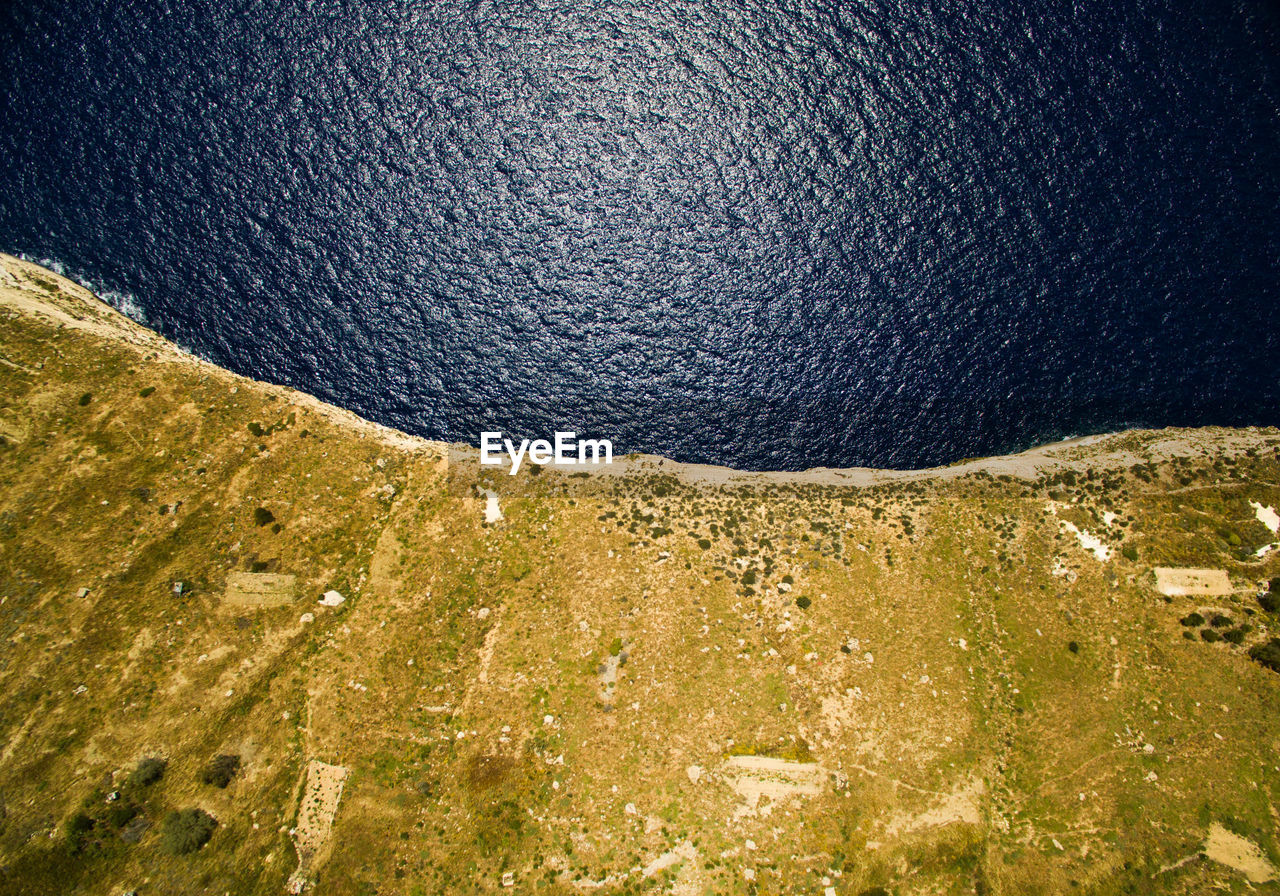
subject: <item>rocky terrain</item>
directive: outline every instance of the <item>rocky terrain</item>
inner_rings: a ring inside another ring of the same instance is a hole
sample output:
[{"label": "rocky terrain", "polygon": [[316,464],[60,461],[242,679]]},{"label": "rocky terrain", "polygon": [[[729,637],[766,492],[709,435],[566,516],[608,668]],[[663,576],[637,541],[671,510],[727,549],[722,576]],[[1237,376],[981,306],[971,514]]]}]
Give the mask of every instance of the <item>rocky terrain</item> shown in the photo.
[{"label": "rocky terrain", "polygon": [[480,468],[475,450],[407,437],[280,387],[251,382],[193,358],[49,272],[4,255],[0,294],[0,893],[430,894],[451,892],[945,894],[1262,892],[1277,887],[1280,774],[1280,581],[1279,555],[1280,433],[1273,429],[1130,431],[932,471],[751,474],[631,456],[602,471]]}]

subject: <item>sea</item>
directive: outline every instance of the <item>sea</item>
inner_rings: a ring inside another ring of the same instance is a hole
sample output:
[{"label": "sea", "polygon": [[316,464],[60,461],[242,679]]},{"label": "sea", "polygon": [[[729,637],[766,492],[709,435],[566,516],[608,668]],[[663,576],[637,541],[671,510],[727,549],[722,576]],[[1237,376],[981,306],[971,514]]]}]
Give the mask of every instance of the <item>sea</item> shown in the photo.
[{"label": "sea", "polygon": [[478,444],[480,432],[499,430],[516,440],[572,431],[634,451],[750,469],[864,466],[918,468],[1124,427],[1280,424],[1280,4],[1271,1],[967,0],[520,0],[225,0],[221,2],[28,0],[0,4],[0,249],[54,265],[197,355],[254,378],[289,385],[411,434]]}]

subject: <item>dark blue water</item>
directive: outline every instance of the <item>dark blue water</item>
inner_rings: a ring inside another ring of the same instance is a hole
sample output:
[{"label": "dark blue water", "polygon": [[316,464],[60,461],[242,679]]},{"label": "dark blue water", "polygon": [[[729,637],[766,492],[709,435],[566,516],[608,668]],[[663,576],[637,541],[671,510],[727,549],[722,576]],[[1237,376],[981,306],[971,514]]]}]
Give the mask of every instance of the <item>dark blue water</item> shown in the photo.
[{"label": "dark blue water", "polygon": [[428,436],[475,442],[483,428],[537,437],[562,428],[613,438],[617,447],[753,468],[861,465],[923,466],[1126,425],[1280,424],[1280,10],[1270,1],[1013,3],[966,0],[819,2],[339,2],[107,3],[85,0],[23,0],[0,10],[0,248],[59,261],[97,287],[135,298],[149,323],[199,354],[245,374],[299,387],[377,420]]}]

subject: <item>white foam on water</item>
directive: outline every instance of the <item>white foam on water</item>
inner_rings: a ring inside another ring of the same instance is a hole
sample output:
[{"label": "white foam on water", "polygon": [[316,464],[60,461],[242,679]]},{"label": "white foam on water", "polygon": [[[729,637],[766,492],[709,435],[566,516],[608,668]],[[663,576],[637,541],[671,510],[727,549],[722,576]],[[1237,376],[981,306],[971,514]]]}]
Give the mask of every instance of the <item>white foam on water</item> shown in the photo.
[{"label": "white foam on water", "polygon": [[146,313],[135,295],[130,293],[114,289],[96,282],[91,278],[68,268],[64,263],[57,259],[30,256],[19,252],[17,257],[50,270],[57,274],[78,284],[88,290],[115,309],[139,324],[147,325]]}]

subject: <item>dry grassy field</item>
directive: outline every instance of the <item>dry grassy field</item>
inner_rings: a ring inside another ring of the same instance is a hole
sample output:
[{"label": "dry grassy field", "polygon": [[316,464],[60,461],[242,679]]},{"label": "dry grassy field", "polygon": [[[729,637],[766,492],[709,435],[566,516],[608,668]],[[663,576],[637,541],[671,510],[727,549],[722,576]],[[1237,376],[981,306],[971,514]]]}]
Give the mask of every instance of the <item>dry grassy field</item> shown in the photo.
[{"label": "dry grassy field", "polygon": [[1280,658],[1274,519],[1280,504],[1280,433],[1272,429],[1130,432],[921,474],[737,474],[630,456],[605,473],[480,468],[475,452],[390,432],[284,388],[254,383],[188,357],[54,275],[3,257],[0,306],[0,893],[277,894],[595,893],[1058,894],[1261,892],[1277,886],[1280,755]]}]

